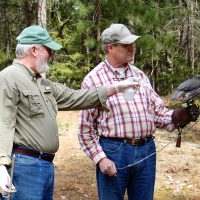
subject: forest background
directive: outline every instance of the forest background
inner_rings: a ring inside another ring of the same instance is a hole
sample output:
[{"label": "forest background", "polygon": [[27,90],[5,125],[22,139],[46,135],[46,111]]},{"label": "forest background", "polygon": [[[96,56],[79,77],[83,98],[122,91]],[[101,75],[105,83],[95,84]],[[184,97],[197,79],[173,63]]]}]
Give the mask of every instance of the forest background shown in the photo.
[{"label": "forest background", "polygon": [[[100,61],[104,59],[104,54],[101,48],[100,36],[102,31],[113,23],[121,23],[126,24],[133,33],[142,36],[136,42],[136,56],[134,65],[143,70],[148,76],[155,90],[161,95],[166,96],[170,95],[177,86],[183,81],[194,76],[199,74],[200,54],[200,0],[79,0],[0,0],[0,70],[11,64],[15,56],[16,38],[24,28],[33,24],[39,24],[46,27],[53,39],[63,46],[62,50],[58,51],[49,64],[50,70],[47,75],[49,79],[63,83],[72,88],[80,88],[80,84],[86,74],[96,66]],[[157,149],[163,148],[163,145],[171,144],[158,155],[155,200],[195,200],[200,199],[200,175],[199,171],[200,139],[199,131],[200,127],[198,124],[185,130],[182,139],[182,148],[176,148],[175,144],[177,133],[170,136],[161,130],[156,130],[156,139]],[[60,143],[60,147],[55,159],[55,200],[62,200],[66,199],[77,200],[92,200],[97,199],[97,195],[95,177],[95,168],[90,160],[85,157],[79,146],[77,137],[78,117],[78,113],[74,111],[58,112],[58,122]],[[168,97],[163,97],[167,106],[173,106]]]},{"label": "forest background", "polygon": [[[62,50],[56,53],[55,57],[50,63],[50,70],[47,75],[49,79],[63,83],[74,88],[79,88],[84,76],[104,58],[104,54],[101,48],[100,35],[102,31],[113,23],[121,23],[126,24],[133,33],[142,37],[136,43],[137,51],[134,65],[141,69],[148,75],[155,90],[161,95],[166,95],[171,94],[174,88],[184,80],[198,74],[200,61],[200,13],[199,0],[96,0],[45,0],[46,28],[54,39],[63,46]],[[23,29],[32,24],[38,24],[38,3],[44,0],[0,0],[0,15],[1,19],[0,28],[0,70],[9,65],[15,57],[16,38]]]}]

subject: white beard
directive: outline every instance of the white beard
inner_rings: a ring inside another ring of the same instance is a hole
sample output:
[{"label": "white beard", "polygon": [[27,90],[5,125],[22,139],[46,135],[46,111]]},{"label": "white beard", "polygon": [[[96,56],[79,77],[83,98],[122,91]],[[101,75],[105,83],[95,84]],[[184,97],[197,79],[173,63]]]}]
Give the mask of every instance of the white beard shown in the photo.
[{"label": "white beard", "polygon": [[36,69],[39,74],[45,73],[49,68],[48,63],[47,65],[47,61],[45,61],[44,57],[41,55],[39,59],[37,60],[35,64],[36,64]]}]

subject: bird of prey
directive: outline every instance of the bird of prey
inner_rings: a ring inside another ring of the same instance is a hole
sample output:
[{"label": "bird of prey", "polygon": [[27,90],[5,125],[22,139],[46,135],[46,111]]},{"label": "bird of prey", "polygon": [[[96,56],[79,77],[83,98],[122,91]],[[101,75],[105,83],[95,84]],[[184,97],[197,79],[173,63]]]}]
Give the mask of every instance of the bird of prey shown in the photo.
[{"label": "bird of prey", "polygon": [[197,96],[200,92],[200,76],[196,76],[191,79],[189,79],[180,84],[174,92],[171,97],[171,100],[175,100],[181,97],[183,97],[184,98],[182,102],[183,103],[185,103]]}]

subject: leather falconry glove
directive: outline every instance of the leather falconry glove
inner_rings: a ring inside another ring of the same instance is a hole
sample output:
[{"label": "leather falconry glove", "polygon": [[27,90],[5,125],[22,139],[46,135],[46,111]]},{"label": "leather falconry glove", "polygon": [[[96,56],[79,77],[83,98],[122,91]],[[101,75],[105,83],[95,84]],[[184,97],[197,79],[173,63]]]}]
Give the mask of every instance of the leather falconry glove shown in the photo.
[{"label": "leather falconry glove", "polygon": [[3,196],[6,195],[8,195],[10,193],[16,192],[16,190],[14,186],[13,184],[11,188],[10,187],[10,175],[9,175],[7,170],[6,167],[7,166],[1,165],[0,166],[0,194],[1,192]]},{"label": "leather falconry glove", "polygon": [[176,128],[181,127],[179,128],[184,128],[185,126],[191,122],[195,122],[198,118],[200,113],[200,111],[197,105],[193,104],[185,108],[179,107],[180,108],[175,108],[172,114],[172,121],[175,127]]}]

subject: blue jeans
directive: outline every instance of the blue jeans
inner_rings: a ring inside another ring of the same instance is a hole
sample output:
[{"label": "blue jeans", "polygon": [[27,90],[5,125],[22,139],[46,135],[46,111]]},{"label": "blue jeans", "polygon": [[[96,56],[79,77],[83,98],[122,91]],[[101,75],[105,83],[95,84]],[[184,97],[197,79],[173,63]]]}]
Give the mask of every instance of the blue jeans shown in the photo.
[{"label": "blue jeans", "polygon": [[[11,197],[12,200],[53,200],[54,186],[54,166],[52,162],[49,162],[42,159],[32,157],[19,154],[15,154],[15,163],[14,172],[13,183],[17,190],[17,192],[12,194]],[[2,200],[6,200],[6,198],[2,198]]]},{"label": "blue jeans", "polygon": [[129,144],[114,140],[104,138],[100,139],[100,143],[104,151],[109,159],[113,161],[118,169],[116,177],[111,177],[103,174],[98,166],[96,171],[97,175],[97,180],[98,192],[99,200],[109,200],[107,199],[116,200],[123,200],[127,189],[128,199],[131,200],[153,200],[155,180],[156,166],[156,154],[141,162],[133,166],[123,169],[119,169],[139,161],[152,153],[155,153],[156,150],[154,140],[150,140],[143,145],[138,146],[134,146]]}]

